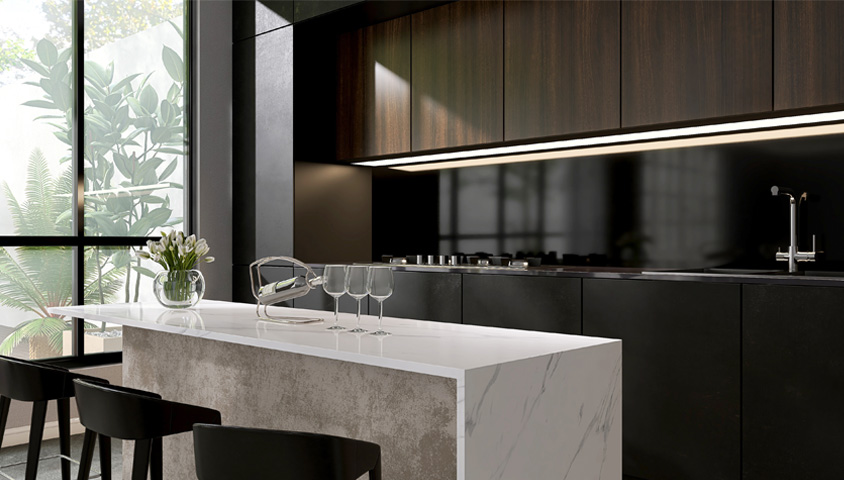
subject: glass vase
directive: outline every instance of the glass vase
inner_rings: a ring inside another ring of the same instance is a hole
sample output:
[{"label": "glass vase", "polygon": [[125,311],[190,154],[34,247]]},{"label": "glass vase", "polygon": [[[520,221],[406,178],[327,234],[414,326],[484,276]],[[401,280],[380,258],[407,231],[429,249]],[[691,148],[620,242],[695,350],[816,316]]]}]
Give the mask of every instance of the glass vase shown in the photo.
[{"label": "glass vase", "polygon": [[205,283],[204,278],[199,270],[193,269],[191,270],[185,270],[163,271],[158,273],[153,281],[153,288],[155,296],[159,303],[167,308],[182,309],[191,307],[197,304],[203,297],[205,290]]}]

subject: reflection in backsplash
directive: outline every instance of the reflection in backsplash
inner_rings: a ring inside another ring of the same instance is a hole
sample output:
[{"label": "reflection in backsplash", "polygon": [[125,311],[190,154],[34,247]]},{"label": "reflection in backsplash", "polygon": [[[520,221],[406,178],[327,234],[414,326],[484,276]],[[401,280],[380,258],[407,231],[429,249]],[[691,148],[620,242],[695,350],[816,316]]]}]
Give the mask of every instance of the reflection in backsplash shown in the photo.
[{"label": "reflection in backsplash", "polygon": [[645,152],[634,154],[467,168],[412,174],[377,168],[373,181],[373,259],[385,254],[405,255],[464,252],[509,253],[571,255],[600,254],[610,265],[658,268],[691,268],[711,266],[774,267],[776,247],[788,248],[788,203],[784,198],[771,197],[770,186],[777,184],[813,194],[800,211],[800,247],[805,250],[811,249],[811,234],[816,234],[827,258],[810,268],[831,269],[844,262],[844,193],[838,184],[844,177],[844,137],[831,137],[822,139],[802,139],[727,146]]}]

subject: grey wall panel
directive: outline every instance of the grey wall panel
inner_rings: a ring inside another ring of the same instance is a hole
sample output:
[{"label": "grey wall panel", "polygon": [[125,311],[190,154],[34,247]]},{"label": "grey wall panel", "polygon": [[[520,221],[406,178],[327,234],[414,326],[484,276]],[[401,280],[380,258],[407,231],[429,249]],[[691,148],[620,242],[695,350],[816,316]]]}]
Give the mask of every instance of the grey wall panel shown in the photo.
[{"label": "grey wall panel", "polygon": [[293,94],[293,40],[292,27],[287,27],[235,43],[234,86],[234,161],[232,170],[234,181],[234,264],[244,266],[264,256],[293,254]]},{"label": "grey wall panel", "polygon": [[195,86],[193,112],[195,138],[191,144],[194,155],[194,184],[193,199],[196,210],[195,226],[197,234],[207,240],[216,262],[202,265],[201,269],[206,279],[206,298],[218,300],[231,300],[232,296],[232,190],[232,73],[231,2],[203,0],[195,3],[195,28],[196,58],[192,66]]},{"label": "grey wall panel", "polygon": [[233,20],[232,25],[233,37],[235,41],[241,40],[289,25],[293,20],[293,0],[234,0],[233,5]]},{"label": "grey wall panel", "polygon": [[292,27],[287,27],[256,37],[255,118],[255,139],[256,257],[275,255],[292,255],[293,251],[293,36]]}]

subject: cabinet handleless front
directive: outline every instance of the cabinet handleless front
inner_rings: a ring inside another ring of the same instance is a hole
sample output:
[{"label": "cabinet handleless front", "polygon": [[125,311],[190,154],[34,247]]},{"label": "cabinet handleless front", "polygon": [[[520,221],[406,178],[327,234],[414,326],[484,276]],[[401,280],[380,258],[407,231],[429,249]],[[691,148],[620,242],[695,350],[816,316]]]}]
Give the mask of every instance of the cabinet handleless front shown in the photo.
[{"label": "cabinet handleless front", "polygon": [[841,40],[844,35],[844,3],[833,1],[776,1],[774,7],[774,109],[778,110],[839,104],[844,103],[844,44]]},{"label": "cabinet handleless front", "polygon": [[[841,427],[844,423],[844,356],[842,352],[844,299],[842,288],[762,285],[744,285],[743,293],[743,480],[759,480],[777,478],[844,478],[844,465],[839,459],[844,457],[844,444],[841,440]],[[625,356],[625,375],[629,371]]]},{"label": "cabinet handleless front", "polygon": [[414,14],[411,21],[412,76],[411,139],[413,151],[465,146],[503,141],[503,1],[463,1],[451,3]]},{"label": "cabinet handleless front", "polygon": [[[461,293],[462,275],[454,273],[412,272],[393,271],[394,283],[394,293],[384,301],[384,315],[393,317],[453,323],[461,323]],[[378,302],[369,297],[369,315],[378,315],[379,309]]]},{"label": "cabinet handleless front", "polygon": [[463,323],[468,324],[560,333],[581,334],[581,279],[498,275],[478,275],[466,274],[463,280]]},{"label": "cabinet handleless front", "polygon": [[740,326],[741,293],[739,285],[690,282],[583,279],[583,335],[622,339],[624,364],[623,449],[624,474],[648,480],[684,479],[689,480],[738,479],[740,468]]},{"label": "cabinet handleless front", "polygon": [[621,3],[621,22],[622,42],[621,77],[622,127],[689,121],[728,116],[768,112],[772,111],[772,2],[749,1],[674,1],[626,0]]},{"label": "cabinet handleless front", "polygon": [[504,60],[504,121],[506,141],[614,129],[620,127],[619,70],[620,66],[619,19],[619,1],[510,1],[505,3],[504,18],[505,25]]}]

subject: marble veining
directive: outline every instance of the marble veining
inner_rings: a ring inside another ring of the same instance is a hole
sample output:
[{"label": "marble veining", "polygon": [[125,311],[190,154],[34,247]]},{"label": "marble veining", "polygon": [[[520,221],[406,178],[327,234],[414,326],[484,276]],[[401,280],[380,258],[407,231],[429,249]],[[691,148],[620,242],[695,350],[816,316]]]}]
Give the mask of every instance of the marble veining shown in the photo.
[{"label": "marble veining", "polygon": [[466,468],[474,473],[466,478],[490,479],[621,479],[621,352],[620,343],[561,353],[469,371],[466,378]]}]

